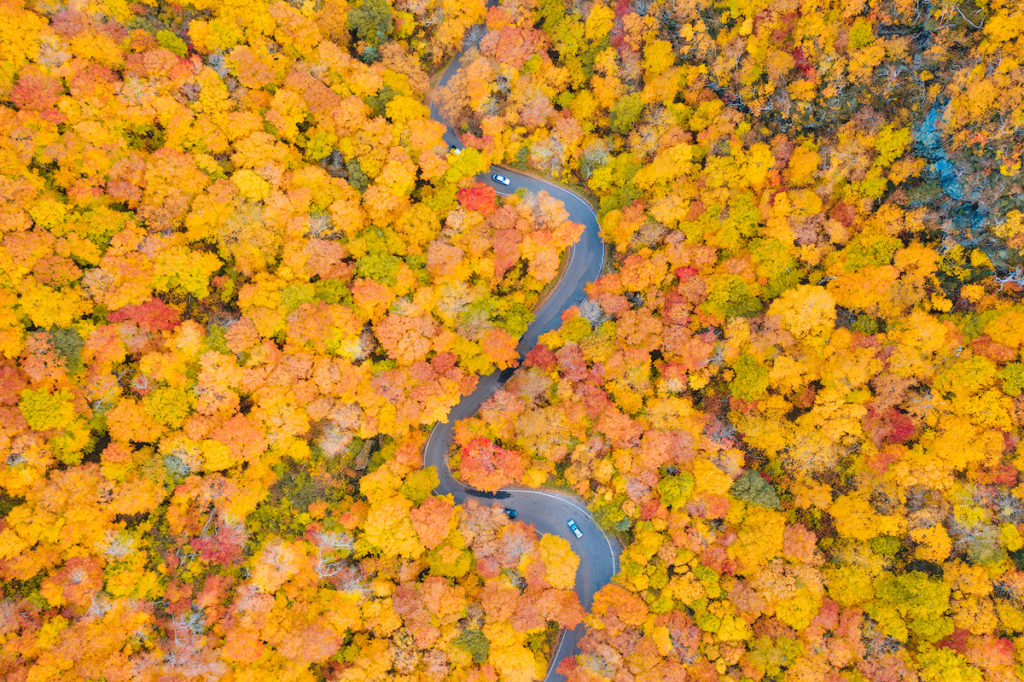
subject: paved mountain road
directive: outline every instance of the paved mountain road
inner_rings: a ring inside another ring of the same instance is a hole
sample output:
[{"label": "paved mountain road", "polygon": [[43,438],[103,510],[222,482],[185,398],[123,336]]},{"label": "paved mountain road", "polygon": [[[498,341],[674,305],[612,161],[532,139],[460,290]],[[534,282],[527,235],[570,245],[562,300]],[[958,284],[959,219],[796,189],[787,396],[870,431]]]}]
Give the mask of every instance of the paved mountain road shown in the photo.
[{"label": "paved mountain road", "polygon": [[[449,413],[447,422],[435,424],[424,450],[424,466],[436,466],[440,481],[435,494],[451,494],[457,504],[472,496],[517,510],[517,520],[533,525],[539,532],[557,535],[567,539],[580,560],[576,576],[575,589],[584,607],[589,610],[595,593],[617,573],[619,546],[599,528],[580,499],[558,491],[517,488],[506,488],[493,495],[476,491],[456,480],[449,469],[447,455],[452,439],[454,422],[474,414],[504,383],[501,371],[480,378],[476,391],[461,400]],[[600,276],[604,264],[605,246],[599,235],[596,212],[584,199],[558,185],[502,167],[493,167],[488,173],[478,176],[479,180],[492,186],[503,196],[522,188],[533,193],[544,191],[563,202],[572,220],[585,226],[582,235],[571,248],[568,262],[557,285],[535,312],[534,318],[517,346],[521,358],[536,344],[540,335],[559,326],[562,311],[584,300],[584,285]],[[577,644],[586,630],[581,626],[563,633],[544,679],[549,682],[565,680],[555,670],[563,658],[578,653]],[[445,84],[457,69],[461,53],[443,73],[435,87]],[[569,518],[575,519],[583,535],[577,539],[566,526]],[[509,187],[493,182],[490,177],[495,171],[510,179]],[[462,147],[455,132],[448,128],[445,134],[446,142]],[[432,119],[445,123],[433,100],[430,108]]]}]

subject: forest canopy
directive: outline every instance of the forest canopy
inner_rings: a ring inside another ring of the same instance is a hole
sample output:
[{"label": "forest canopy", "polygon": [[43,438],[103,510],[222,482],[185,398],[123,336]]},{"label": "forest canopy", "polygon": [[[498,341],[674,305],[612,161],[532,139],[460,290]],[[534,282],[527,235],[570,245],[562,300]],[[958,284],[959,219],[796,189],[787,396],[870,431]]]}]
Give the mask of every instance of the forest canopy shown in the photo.
[{"label": "forest canopy", "polygon": [[[1024,10],[1010,0],[686,0],[351,0],[213,2],[0,0],[0,673],[7,679],[533,680],[545,676],[562,630],[587,625],[577,653],[554,663],[572,680],[1016,680],[1024,677],[1024,197],[1020,196],[1024,127]],[[485,492],[513,485],[575,494],[621,552],[618,572],[585,609],[574,588],[586,570],[569,541],[511,518],[493,501],[454,503],[421,455],[431,429],[488,374],[504,369],[510,377],[474,416],[456,422],[449,459],[456,477]],[[516,347],[584,229],[549,192],[497,191],[481,178],[502,166],[572,188],[593,203],[608,254],[602,274],[523,358]],[[454,75],[438,88],[438,77],[455,57]]]}]

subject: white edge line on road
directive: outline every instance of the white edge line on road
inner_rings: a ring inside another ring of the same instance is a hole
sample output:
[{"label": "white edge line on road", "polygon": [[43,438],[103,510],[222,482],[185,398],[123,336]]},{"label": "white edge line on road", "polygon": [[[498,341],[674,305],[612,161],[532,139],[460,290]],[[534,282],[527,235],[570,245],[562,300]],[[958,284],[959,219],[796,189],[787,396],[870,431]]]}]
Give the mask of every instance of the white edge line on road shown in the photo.
[{"label": "white edge line on road", "polygon": [[[610,538],[600,527],[596,520],[587,509],[576,502],[576,498],[572,497],[567,494],[556,494],[534,489],[515,487],[505,487],[499,491],[526,494],[533,494],[559,501],[581,513],[593,523],[605,540],[612,562],[612,577],[619,572],[618,559]],[[496,173],[503,171],[509,171],[513,174],[536,181],[553,188],[559,192],[565,193],[588,213],[593,214],[596,229],[600,232],[600,225],[597,219],[597,214],[593,206],[579,195],[571,190],[539,177],[527,175],[513,170],[493,166],[488,169],[488,180]],[[551,675],[556,665],[563,658],[559,654],[567,634],[567,628],[560,628],[560,633],[549,665],[545,674],[545,680]],[[431,443],[440,426],[447,425],[454,430],[454,424],[447,420],[435,422],[423,447],[424,455],[428,451]],[[456,479],[450,468],[447,451],[441,457],[446,475],[457,486],[462,486],[467,494],[472,489]],[[428,103],[428,110],[432,110],[434,106],[434,94],[437,86],[451,67],[457,62],[461,64],[461,51],[449,64],[443,72],[438,83],[431,90],[430,99]],[[563,272],[561,280],[572,267],[581,240],[579,237],[570,247],[569,259]],[[601,244],[598,277],[603,273],[606,257],[607,247],[598,234],[598,240]],[[529,187],[521,186],[511,191],[495,188],[496,194],[503,196],[509,196],[515,193],[520,188],[530,192]],[[566,201],[562,200],[569,215],[568,219],[572,221],[571,212]],[[584,232],[588,229],[587,223],[583,223]],[[424,457],[423,466],[428,466]],[[487,5],[491,6],[492,2],[488,1]],[[585,288],[583,293],[586,298]],[[455,134],[457,141],[459,136]],[[559,199],[548,192],[554,198]]]},{"label": "white edge line on road", "polygon": [[[577,503],[575,499],[565,494],[555,494],[540,490],[512,486],[501,488],[500,492],[510,492],[522,494],[529,494],[541,496],[556,500],[568,506],[584,515],[601,531],[601,535],[605,540],[612,560],[613,576],[619,572],[617,557],[609,537],[602,529],[587,508]],[[424,452],[428,449],[431,441],[440,426],[448,424],[446,422],[436,422],[424,446]],[[449,477],[458,484],[448,465],[447,452],[442,459]]]},{"label": "white edge line on road", "polygon": [[[498,166],[491,166],[488,175],[492,175],[500,171],[520,175],[528,179],[532,179],[566,193],[575,200],[589,212],[594,213],[592,207],[578,195],[570,190],[549,182],[541,178],[521,174],[514,170],[508,169]],[[570,256],[564,272],[568,272],[572,265],[576,256],[577,248],[581,242],[579,238],[569,246]],[[505,197],[514,195],[518,189],[523,189],[529,192],[533,192],[527,186],[521,186],[510,192],[504,192],[496,189],[496,193]],[[602,247],[600,263],[602,272],[605,258],[605,249]],[[586,223],[576,223],[582,225],[584,232],[587,228]],[[575,222],[569,214],[568,221]],[[549,193],[552,198],[559,198]],[[599,223],[595,226],[600,229]],[[587,296],[584,290],[584,296]]]},{"label": "white edge line on road", "polygon": [[[518,487],[501,488],[501,491],[534,494],[561,501],[583,514],[600,530],[599,524],[585,507],[578,505],[571,497],[553,494],[538,490]],[[533,178],[540,182],[546,183],[559,190],[567,193],[589,211],[593,213],[593,208],[577,194],[569,190],[539,178]],[[602,529],[601,533],[606,542],[612,561],[613,575],[618,574],[618,564],[616,554],[608,536]],[[565,272],[571,268],[580,240],[576,240],[570,247],[570,256]],[[442,422],[436,422],[423,448],[426,450]],[[447,454],[443,459],[447,472],[452,479],[456,480],[448,465],[448,459]],[[497,166],[492,166],[489,170],[490,175],[506,169]],[[516,190],[509,192],[495,191],[502,196],[511,196]],[[601,248],[601,261],[602,271],[605,258],[605,250]],[[530,191],[528,187],[521,188]],[[584,230],[588,227],[583,224]],[[529,178],[533,176],[522,176]],[[517,173],[513,169],[512,173]]]},{"label": "white edge line on road", "polygon": [[[569,260],[566,266],[566,272],[568,272],[571,268],[576,255],[577,248],[576,248],[579,243],[577,239],[570,247],[570,255]],[[584,230],[586,227],[584,224]]]},{"label": "white edge line on road", "polygon": [[539,495],[561,501],[576,510],[583,514],[598,528],[606,542],[612,562],[613,572],[613,576],[618,573],[618,566],[616,554],[608,536],[600,527],[600,526],[587,509],[576,503],[574,499],[567,496],[554,494],[539,490],[515,487],[505,487],[500,491]]},{"label": "white edge line on road", "polygon": [[561,627],[560,626],[558,639],[556,641],[552,656],[544,677],[545,680],[554,672],[557,664],[562,657],[558,656],[568,631],[567,628]]}]

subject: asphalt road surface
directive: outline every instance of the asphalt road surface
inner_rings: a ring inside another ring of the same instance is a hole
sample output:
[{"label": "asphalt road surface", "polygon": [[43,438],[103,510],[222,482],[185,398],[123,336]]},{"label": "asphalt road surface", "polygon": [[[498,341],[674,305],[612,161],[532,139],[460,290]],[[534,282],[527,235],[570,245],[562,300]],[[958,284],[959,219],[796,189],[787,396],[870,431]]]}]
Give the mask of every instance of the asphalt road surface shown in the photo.
[{"label": "asphalt road surface", "polygon": [[[495,493],[480,493],[454,479],[448,466],[447,455],[452,439],[454,422],[475,414],[482,404],[498,390],[511,373],[507,370],[481,377],[475,391],[461,400],[450,412],[446,422],[435,425],[424,449],[424,466],[436,466],[440,482],[434,494],[450,494],[460,504],[470,497],[517,510],[517,520],[534,526],[539,532],[557,535],[567,539],[580,560],[576,576],[575,589],[584,608],[590,610],[594,594],[617,573],[620,546],[601,531],[580,499],[560,492],[540,489],[507,488]],[[559,326],[562,311],[585,300],[584,285],[600,276],[604,262],[605,246],[599,235],[596,212],[583,198],[555,184],[502,167],[492,167],[489,172],[477,176],[479,180],[493,186],[500,195],[508,195],[521,188],[533,193],[544,191],[563,202],[572,220],[585,226],[583,234],[571,248],[567,265],[556,287],[536,310],[534,318],[517,346],[521,358],[536,344],[540,335]],[[562,660],[579,652],[577,645],[586,630],[582,625],[571,631],[563,631],[544,679],[551,682],[565,680],[554,671]],[[445,84],[458,68],[458,56],[444,72],[435,87]],[[462,148],[458,136],[449,128],[444,135],[447,143]],[[584,535],[577,539],[566,525],[569,519],[575,520]],[[433,100],[430,107],[432,119],[445,123]],[[508,187],[490,179],[495,172],[510,179]]]}]

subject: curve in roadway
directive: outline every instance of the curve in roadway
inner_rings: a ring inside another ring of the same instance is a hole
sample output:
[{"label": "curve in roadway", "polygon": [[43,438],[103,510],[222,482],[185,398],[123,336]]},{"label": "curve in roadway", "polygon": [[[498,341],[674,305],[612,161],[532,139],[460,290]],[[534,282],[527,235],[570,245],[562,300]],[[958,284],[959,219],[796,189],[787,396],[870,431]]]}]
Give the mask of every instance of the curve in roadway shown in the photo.
[{"label": "curve in roadway", "polygon": [[[436,423],[423,450],[424,467],[435,466],[440,482],[434,493],[440,495],[451,494],[458,505],[471,497],[493,501],[518,512],[517,520],[533,525],[538,532],[556,535],[567,539],[580,560],[575,582],[575,589],[582,605],[589,611],[595,593],[618,572],[619,545],[604,534],[579,498],[558,491],[512,487],[493,493],[486,493],[472,489],[454,478],[448,465],[447,455],[452,441],[454,422],[476,413],[482,404],[494,394],[514,372],[515,367],[481,377],[475,390],[451,409],[446,422]],[[544,191],[563,202],[572,220],[584,226],[582,236],[571,246],[567,264],[555,288],[535,311],[534,317],[517,346],[520,361],[543,333],[560,326],[562,311],[584,300],[584,286],[599,276],[604,266],[605,246],[599,235],[597,216],[591,205],[578,195],[556,184],[502,167],[494,167],[488,172],[477,176],[478,180],[494,187],[499,194],[506,196],[521,188],[533,193]],[[573,630],[562,632],[544,679],[548,682],[563,681],[564,677],[555,671],[564,658],[579,653],[578,643],[586,630],[582,624]],[[446,125],[445,140],[452,145],[461,145],[459,138],[443,119],[432,97],[430,111],[433,119]],[[445,85],[457,69],[464,47],[442,74],[434,88]],[[577,539],[566,526],[569,519],[575,520],[584,535]],[[492,181],[491,174],[499,172],[511,181],[508,186]]]}]

